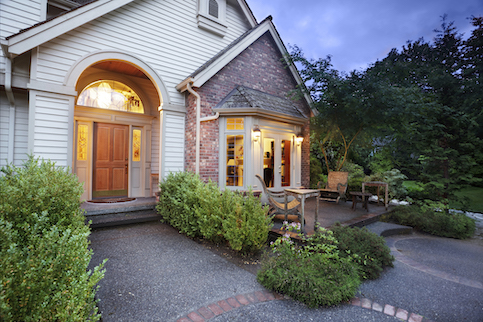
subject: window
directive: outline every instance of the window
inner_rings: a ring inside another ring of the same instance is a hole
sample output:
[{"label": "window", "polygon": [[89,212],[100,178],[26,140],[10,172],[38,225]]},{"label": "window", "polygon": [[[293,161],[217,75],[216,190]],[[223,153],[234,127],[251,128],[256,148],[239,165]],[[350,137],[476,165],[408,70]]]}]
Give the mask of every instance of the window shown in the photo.
[{"label": "window", "polygon": [[88,125],[83,124],[78,125],[77,142],[77,160],[82,161],[86,161],[87,159],[87,152],[88,132]]},{"label": "window", "polygon": [[138,113],[144,113],[144,110],[142,102],[140,98],[131,88],[120,82],[109,80],[101,80],[90,84],[82,91],[77,100],[77,105],[93,107]]},{"label": "window", "polygon": [[133,131],[132,146],[132,151],[133,155],[132,158],[134,162],[141,161],[141,130],[137,129],[134,129]]},{"label": "window", "polygon": [[[226,124],[227,135],[226,136],[226,186],[243,187],[244,153],[244,136],[242,131],[244,130],[244,118],[228,118]],[[229,133],[237,131],[241,132],[240,134],[236,133]]]},{"label": "window", "polygon": [[227,29],[226,20],[226,12],[227,0],[198,0],[198,10],[197,19],[198,27],[205,30],[222,37],[226,34]]},{"label": "window", "polygon": [[209,0],[209,7],[208,11],[209,15],[210,15],[217,18],[219,17],[218,6],[218,4],[216,0]]}]

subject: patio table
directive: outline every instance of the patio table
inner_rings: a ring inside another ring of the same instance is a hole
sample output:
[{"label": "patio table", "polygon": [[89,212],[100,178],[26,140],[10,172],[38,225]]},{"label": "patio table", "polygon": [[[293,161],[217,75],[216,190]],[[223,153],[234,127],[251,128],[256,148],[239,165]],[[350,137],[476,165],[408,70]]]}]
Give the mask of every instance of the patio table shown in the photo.
[{"label": "patio table", "polygon": [[385,202],[384,202],[386,211],[388,208],[388,183],[384,182],[373,181],[371,182],[363,182],[362,185],[362,190],[363,194],[365,191],[365,187],[368,186],[373,186],[377,187],[377,202],[379,205],[379,193],[380,187],[384,187],[385,189]]},{"label": "patio table", "polygon": [[319,194],[319,190],[315,189],[308,189],[290,188],[286,188],[288,189],[284,189],[285,195],[285,203],[286,205],[288,201],[287,198],[288,194],[296,195],[296,196],[300,197],[301,201],[301,228],[302,232],[305,232],[304,227],[304,214],[305,200],[306,198],[315,197],[316,199],[315,219],[314,224],[314,229],[315,231],[315,226],[317,222],[318,211],[319,205],[318,198]]}]

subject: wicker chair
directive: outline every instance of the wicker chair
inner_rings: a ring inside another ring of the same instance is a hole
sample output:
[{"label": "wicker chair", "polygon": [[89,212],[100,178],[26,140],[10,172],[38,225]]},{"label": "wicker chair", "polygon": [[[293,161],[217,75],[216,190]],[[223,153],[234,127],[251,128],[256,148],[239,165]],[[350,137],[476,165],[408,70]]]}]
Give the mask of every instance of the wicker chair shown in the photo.
[{"label": "wicker chair", "polygon": [[[278,215],[283,215],[284,220],[289,220],[288,215],[296,215],[300,221],[300,216],[299,207],[301,203],[298,199],[294,198],[286,203],[284,200],[285,196],[285,192],[275,192],[269,191],[260,175],[257,174],[256,176],[259,180],[263,190],[263,192],[266,196],[270,207],[269,210],[269,216],[274,217]],[[284,201],[278,201],[282,199]]]},{"label": "wicker chair", "polygon": [[327,183],[325,184],[325,188],[320,188],[323,186],[323,182],[321,181],[318,182],[318,190],[320,191],[320,195],[319,200],[334,201],[338,204],[341,198],[345,199],[345,195],[347,190],[348,182],[348,172],[336,171],[330,171],[328,175]]}]

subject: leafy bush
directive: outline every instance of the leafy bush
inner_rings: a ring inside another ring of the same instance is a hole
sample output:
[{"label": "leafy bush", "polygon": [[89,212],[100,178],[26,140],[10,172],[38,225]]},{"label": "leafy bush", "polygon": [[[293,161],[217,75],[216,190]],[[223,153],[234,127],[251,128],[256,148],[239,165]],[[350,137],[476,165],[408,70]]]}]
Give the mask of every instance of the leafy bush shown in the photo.
[{"label": "leafy bush", "polygon": [[4,175],[0,177],[1,191],[0,213],[3,218],[14,225],[26,223],[34,224],[36,219],[30,215],[34,213],[40,214],[44,211],[49,212],[45,226],[57,225],[65,227],[71,225],[84,226],[84,217],[80,205],[80,198],[83,192],[82,184],[79,183],[77,178],[67,169],[56,167],[54,162],[36,159],[30,155],[22,167],[16,167],[10,164],[0,170]]},{"label": "leafy bush", "polygon": [[243,252],[256,252],[263,246],[267,239],[271,224],[270,219],[266,216],[267,210],[255,196],[250,191],[246,197],[239,193],[228,190],[221,192],[214,182],[205,183],[196,175],[189,172],[170,173],[160,185],[160,200],[156,207],[158,211],[166,222],[188,236],[205,238],[214,242],[220,242],[227,241],[232,249]]},{"label": "leafy bush", "polygon": [[356,255],[355,262],[359,267],[360,274],[362,279],[377,279],[382,272],[384,267],[387,266],[393,267],[394,258],[391,254],[390,251],[383,238],[367,230],[367,228],[359,228],[345,227],[340,225],[336,225],[332,229],[334,236],[338,241],[337,245],[341,255],[348,256],[349,254]]},{"label": "leafy bush", "polygon": [[[395,199],[406,198],[407,194],[406,186],[404,185],[404,181],[408,178],[397,169],[391,169],[393,170],[386,171],[382,173],[376,173],[370,176],[366,181],[380,181],[388,183],[388,194],[391,199]],[[366,189],[371,189],[371,187],[367,187]]]},{"label": "leafy bush", "polygon": [[362,182],[364,181],[365,177],[364,170],[362,166],[353,163],[347,162],[346,161],[342,170],[343,171],[345,171],[349,172],[347,192],[352,191],[360,191],[362,186]]},{"label": "leafy bush", "polygon": [[311,307],[334,305],[351,299],[355,294],[360,283],[359,275],[352,256],[341,256],[337,247],[337,241],[330,231],[319,228],[315,234],[304,239],[306,244],[298,246],[291,241],[288,235],[278,238],[272,245],[273,254],[262,261],[262,267],[257,276],[258,281],[267,288],[290,296],[294,299],[302,302]]},{"label": "leafy bush", "polygon": [[21,169],[11,165],[1,169],[5,176],[0,177],[0,255],[2,262],[0,269],[0,321],[72,321],[99,320],[100,316],[97,312],[95,296],[96,290],[95,286],[104,275],[103,263],[92,271],[86,271],[93,253],[88,248],[89,227],[84,225],[84,217],[79,206],[82,188],[77,179],[66,170],[58,168],[50,161],[41,161],[30,156]]},{"label": "leafy bush", "polygon": [[464,239],[473,236],[475,229],[475,220],[461,213],[450,213],[445,204],[426,200],[424,203],[407,206],[400,206],[394,209],[391,213],[391,219],[402,225],[407,225],[413,227],[418,230],[438,236]]}]

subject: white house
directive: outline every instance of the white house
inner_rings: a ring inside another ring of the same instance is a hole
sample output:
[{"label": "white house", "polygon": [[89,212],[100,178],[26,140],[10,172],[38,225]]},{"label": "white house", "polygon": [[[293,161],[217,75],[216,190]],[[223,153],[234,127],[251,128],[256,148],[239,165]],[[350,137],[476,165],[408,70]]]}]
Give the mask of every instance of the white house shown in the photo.
[{"label": "white house", "polygon": [[69,166],[84,185],[84,199],[104,198],[121,196],[138,197],[150,196],[154,185],[171,171],[195,171],[204,179],[210,178],[221,186],[236,189],[260,188],[254,174],[264,174],[266,183],[275,188],[307,185],[309,180],[309,136],[310,98],[290,100],[290,93],[302,82],[294,67],[285,68],[284,57],[286,49],[270,17],[258,23],[244,0],[0,0],[0,167],[10,162],[19,165],[30,154],[55,161],[60,166]]}]

